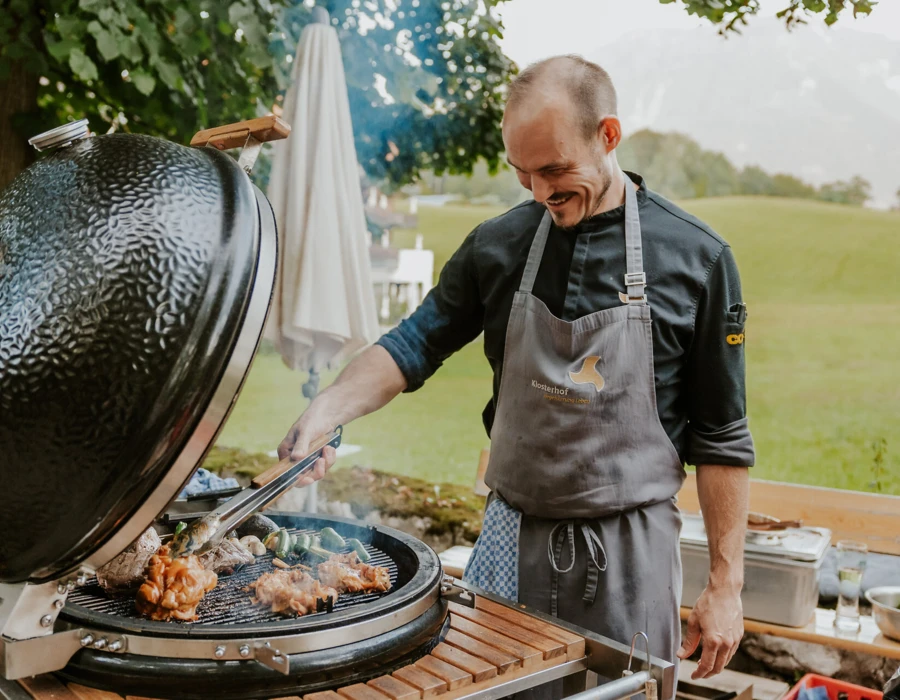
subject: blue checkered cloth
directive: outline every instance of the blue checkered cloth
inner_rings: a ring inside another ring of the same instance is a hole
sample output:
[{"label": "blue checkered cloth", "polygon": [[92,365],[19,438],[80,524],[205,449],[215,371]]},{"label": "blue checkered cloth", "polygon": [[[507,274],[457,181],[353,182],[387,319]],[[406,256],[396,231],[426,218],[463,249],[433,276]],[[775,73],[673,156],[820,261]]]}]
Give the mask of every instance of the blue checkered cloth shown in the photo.
[{"label": "blue checkered cloth", "polygon": [[499,498],[495,498],[487,508],[481,533],[477,541],[464,573],[463,580],[488,592],[513,601],[518,601],[518,579],[519,537],[522,514]]},{"label": "blue checkered cloth", "polygon": [[224,479],[213,473],[201,467],[193,475],[190,481],[180,494],[181,498],[198,495],[203,493],[239,487],[238,481],[231,477]]}]

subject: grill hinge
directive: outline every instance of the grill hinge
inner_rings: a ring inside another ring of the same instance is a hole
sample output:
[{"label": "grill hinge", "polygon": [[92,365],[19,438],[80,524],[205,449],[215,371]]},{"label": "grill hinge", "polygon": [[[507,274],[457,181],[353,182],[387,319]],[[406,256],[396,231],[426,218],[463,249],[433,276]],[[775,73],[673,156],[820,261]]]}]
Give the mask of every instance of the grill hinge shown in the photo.
[{"label": "grill hinge", "polygon": [[269,642],[257,643],[255,650],[255,657],[258,662],[278,672],[288,675],[290,666],[287,655],[277,649],[273,648]]}]

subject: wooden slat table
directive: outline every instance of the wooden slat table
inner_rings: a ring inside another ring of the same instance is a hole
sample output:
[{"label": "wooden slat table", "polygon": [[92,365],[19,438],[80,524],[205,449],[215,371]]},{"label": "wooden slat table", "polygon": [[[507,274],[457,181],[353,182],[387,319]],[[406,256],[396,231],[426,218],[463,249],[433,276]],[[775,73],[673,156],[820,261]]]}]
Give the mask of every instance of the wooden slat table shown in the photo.
[{"label": "wooden slat table", "polygon": [[[584,658],[585,639],[557,626],[478,597],[476,609],[450,603],[450,631],[431,653],[391,674],[331,691],[311,693],[304,696],[283,698],[278,700],[419,700],[439,696],[444,700],[457,700],[500,684]],[[154,700],[150,698],[127,697],[74,684],[64,685],[51,674],[20,680],[17,684],[34,700]]]},{"label": "wooden slat table", "polygon": [[[762,634],[818,644],[850,651],[866,653],[887,658],[900,659],[900,643],[887,638],[880,631],[872,617],[864,615],[860,617],[861,629],[856,635],[846,636],[837,634],[834,628],[835,611],[818,608],[807,626],[797,628],[745,619],[744,624],[745,632]],[[692,608],[681,607],[681,620],[687,620]]]}]

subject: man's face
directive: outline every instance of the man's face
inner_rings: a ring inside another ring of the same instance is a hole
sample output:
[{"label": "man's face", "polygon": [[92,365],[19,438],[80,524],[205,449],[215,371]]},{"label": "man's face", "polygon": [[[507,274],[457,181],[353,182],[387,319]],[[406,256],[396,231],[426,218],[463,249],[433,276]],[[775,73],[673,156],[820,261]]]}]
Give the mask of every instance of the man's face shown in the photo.
[{"label": "man's face", "polygon": [[534,199],[547,207],[555,224],[563,228],[571,228],[595,213],[611,184],[611,166],[600,129],[592,139],[586,139],[575,117],[575,109],[566,97],[538,93],[511,109],[504,115],[503,135],[508,162],[513,166],[522,185],[533,193]]}]

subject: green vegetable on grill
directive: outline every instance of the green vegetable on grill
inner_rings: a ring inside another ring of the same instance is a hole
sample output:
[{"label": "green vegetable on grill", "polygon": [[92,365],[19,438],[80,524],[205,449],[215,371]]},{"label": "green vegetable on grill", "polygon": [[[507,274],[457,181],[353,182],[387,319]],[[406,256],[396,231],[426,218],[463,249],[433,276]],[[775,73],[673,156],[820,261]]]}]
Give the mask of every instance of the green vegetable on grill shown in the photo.
[{"label": "green vegetable on grill", "polygon": [[344,540],[335,530],[330,527],[326,527],[321,530],[319,534],[322,548],[334,552],[338,552],[343,549],[346,545]]},{"label": "green vegetable on grill", "polygon": [[299,556],[307,553],[311,542],[310,535],[301,533],[296,536],[296,540],[293,548],[294,554]]},{"label": "green vegetable on grill", "polygon": [[316,563],[320,563],[329,560],[333,553],[319,546],[310,546],[307,552],[308,556],[312,558]]},{"label": "green vegetable on grill", "polygon": [[285,559],[292,550],[291,536],[286,529],[281,529],[278,533],[275,551],[275,555],[281,559]]},{"label": "green vegetable on grill", "polygon": [[350,538],[346,540],[346,544],[350,547],[352,551],[356,553],[361,563],[367,563],[371,558],[371,556],[362,543],[357,538]]},{"label": "green vegetable on grill", "polygon": [[177,525],[174,532],[175,535],[179,535],[187,526],[187,523],[184,521],[180,521]]}]

